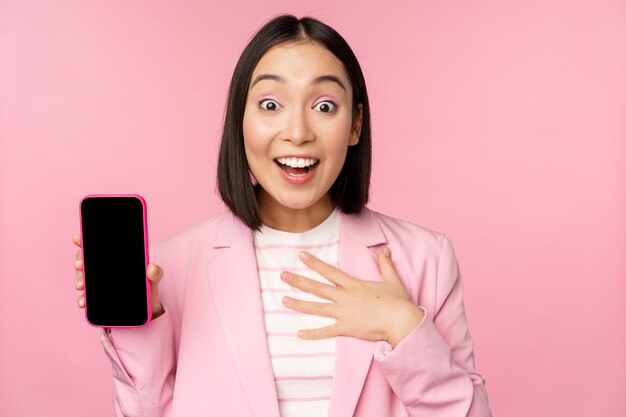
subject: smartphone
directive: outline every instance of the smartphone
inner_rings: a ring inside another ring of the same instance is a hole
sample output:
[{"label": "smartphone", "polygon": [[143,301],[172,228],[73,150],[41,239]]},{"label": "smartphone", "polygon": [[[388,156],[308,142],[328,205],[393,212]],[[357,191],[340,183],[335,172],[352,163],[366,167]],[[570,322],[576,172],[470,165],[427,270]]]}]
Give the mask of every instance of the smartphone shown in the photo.
[{"label": "smartphone", "polygon": [[149,250],[147,220],[147,206],[144,198],[136,194],[91,194],[83,197],[79,205],[80,229],[82,246],[83,272],[85,299],[85,315],[88,323],[96,327],[141,327],[147,325],[152,318],[150,282],[147,273],[147,266],[149,262]]}]

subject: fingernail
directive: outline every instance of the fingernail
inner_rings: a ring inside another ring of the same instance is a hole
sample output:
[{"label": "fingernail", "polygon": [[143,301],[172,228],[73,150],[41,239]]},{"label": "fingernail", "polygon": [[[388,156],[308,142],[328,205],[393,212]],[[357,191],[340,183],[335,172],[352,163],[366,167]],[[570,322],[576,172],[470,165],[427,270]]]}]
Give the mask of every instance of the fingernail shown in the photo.
[{"label": "fingernail", "polygon": [[300,258],[303,260],[308,260],[310,257],[310,255],[306,252],[300,252]]},{"label": "fingernail", "polygon": [[284,304],[288,305],[291,304],[292,304],[292,299],[288,297],[284,297],[283,300]]},{"label": "fingernail", "polygon": [[382,252],[383,250],[384,255],[387,255],[385,256],[390,257],[390,249],[389,251],[388,247],[383,247]]}]

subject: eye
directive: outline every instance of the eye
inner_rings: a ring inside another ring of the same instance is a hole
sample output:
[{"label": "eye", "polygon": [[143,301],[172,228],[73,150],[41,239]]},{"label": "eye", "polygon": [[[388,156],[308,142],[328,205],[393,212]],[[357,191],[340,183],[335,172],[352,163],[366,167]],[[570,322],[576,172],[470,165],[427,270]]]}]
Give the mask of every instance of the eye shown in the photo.
[{"label": "eye", "polygon": [[335,111],[337,107],[335,103],[329,100],[326,100],[319,103],[315,106],[313,107],[319,106],[320,110],[325,113],[330,113]]},{"label": "eye", "polygon": [[[279,105],[278,104],[275,100],[271,99],[264,99],[259,102],[259,106],[264,110],[268,110],[271,111],[276,110]],[[268,108],[265,107],[264,108],[263,103],[268,102]]]}]

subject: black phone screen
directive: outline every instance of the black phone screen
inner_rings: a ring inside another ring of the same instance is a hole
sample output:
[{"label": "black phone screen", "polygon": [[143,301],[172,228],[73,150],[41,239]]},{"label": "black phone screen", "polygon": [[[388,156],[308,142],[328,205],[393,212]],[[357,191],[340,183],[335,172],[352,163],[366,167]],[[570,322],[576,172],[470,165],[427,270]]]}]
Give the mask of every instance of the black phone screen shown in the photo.
[{"label": "black phone screen", "polygon": [[149,318],[147,271],[147,234],[145,230],[145,201],[133,196],[99,196],[95,197],[87,196],[81,201],[80,208],[86,318],[93,326],[112,327],[128,327],[141,326],[147,323]]}]

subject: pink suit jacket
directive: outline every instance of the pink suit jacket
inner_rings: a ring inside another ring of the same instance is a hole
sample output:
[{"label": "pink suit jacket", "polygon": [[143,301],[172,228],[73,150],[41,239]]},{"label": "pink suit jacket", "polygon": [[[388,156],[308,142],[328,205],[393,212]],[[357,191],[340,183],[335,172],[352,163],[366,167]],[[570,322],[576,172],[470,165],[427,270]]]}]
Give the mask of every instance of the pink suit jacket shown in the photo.
[{"label": "pink suit jacket", "polygon": [[[251,231],[227,210],[189,227],[176,235],[151,247],[150,258],[165,270],[159,289],[165,313],[141,328],[100,329],[100,339],[113,367],[114,405],[117,416],[150,417],[279,417],[279,408],[267,342]],[[352,276],[367,280],[381,280],[377,258],[378,251],[384,244],[390,248],[394,265],[413,301],[427,312],[424,321],[393,349],[386,341],[370,341],[352,337],[337,337],[335,366],[328,417],[388,417],[425,416],[436,417],[491,417],[484,377],[475,370],[473,347],[464,310],[462,282],[452,244],[445,235],[365,208],[359,216],[340,213],[339,268]]]}]

